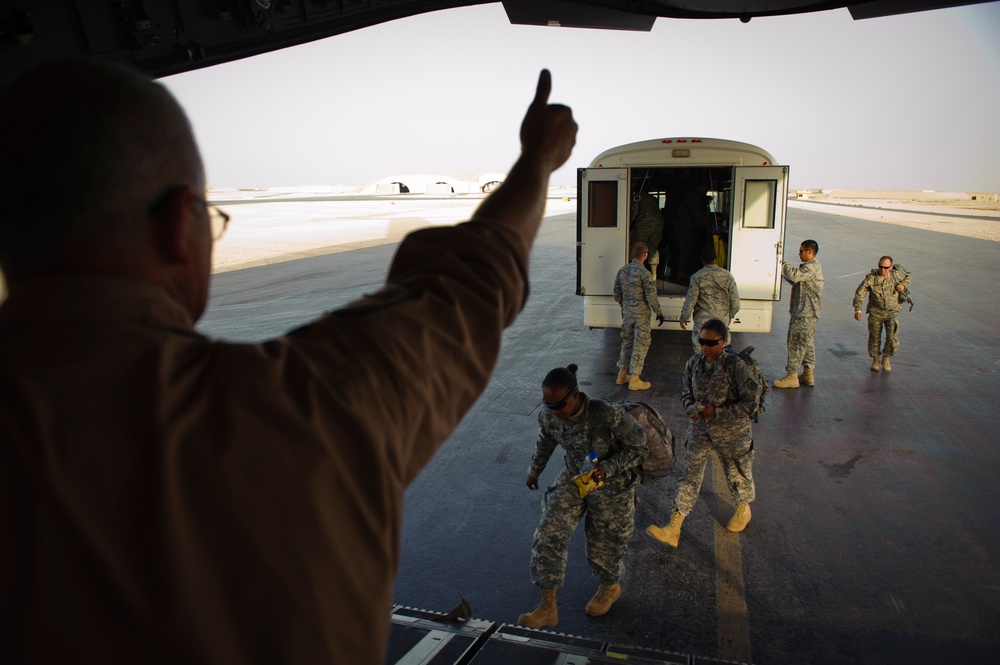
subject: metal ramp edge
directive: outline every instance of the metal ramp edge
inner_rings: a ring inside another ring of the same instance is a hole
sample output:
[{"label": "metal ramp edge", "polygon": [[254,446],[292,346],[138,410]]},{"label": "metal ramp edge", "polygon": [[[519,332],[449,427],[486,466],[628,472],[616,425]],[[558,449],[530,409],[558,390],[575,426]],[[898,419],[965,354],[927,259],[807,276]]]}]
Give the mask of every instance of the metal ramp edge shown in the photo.
[{"label": "metal ramp edge", "polygon": [[626,663],[640,665],[741,665],[730,661],[705,658],[610,642],[517,625],[472,618],[465,621],[445,621],[442,614],[404,606],[395,606],[392,611],[390,637],[384,665],[606,665]]}]

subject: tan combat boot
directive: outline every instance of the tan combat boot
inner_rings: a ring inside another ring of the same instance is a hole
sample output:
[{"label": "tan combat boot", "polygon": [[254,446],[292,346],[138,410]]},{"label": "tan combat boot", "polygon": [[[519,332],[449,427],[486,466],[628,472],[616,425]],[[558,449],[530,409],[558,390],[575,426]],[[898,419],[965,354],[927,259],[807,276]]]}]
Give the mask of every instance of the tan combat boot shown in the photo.
[{"label": "tan combat boot", "polygon": [[556,589],[543,589],[541,591],[541,599],[539,603],[532,611],[522,614],[518,617],[518,623],[523,626],[531,628],[537,628],[545,626],[553,627],[557,625],[558,619],[558,614],[556,598]]},{"label": "tan combat boot", "polygon": [[876,372],[880,371],[880,364],[878,356],[872,358],[872,363],[869,370]]},{"label": "tan combat boot", "polygon": [[813,368],[805,367],[804,366],[802,375],[799,377],[799,381],[802,385],[807,386],[813,386],[815,385]]},{"label": "tan combat boot", "polygon": [[630,375],[629,378],[628,389],[633,391],[638,390],[645,390],[650,388],[651,384],[648,382],[642,381],[638,375]]},{"label": "tan combat boot", "polygon": [[773,385],[777,388],[799,388],[799,379],[797,374],[793,373],[789,373],[783,378],[774,380]]},{"label": "tan combat boot", "polygon": [[662,527],[651,525],[646,529],[646,533],[652,537],[675,548],[678,547],[681,528],[685,516],[676,511],[673,511],[671,517],[670,521],[666,526]]},{"label": "tan combat boot", "polygon": [[736,505],[734,513],[727,525],[726,529],[731,532],[740,532],[744,530],[751,518],[751,512],[749,504],[745,503],[740,503]]},{"label": "tan combat boot", "polygon": [[591,600],[586,604],[586,614],[590,616],[601,616],[607,613],[616,600],[621,596],[621,589],[620,584],[616,584],[610,586],[600,585],[597,591]]},{"label": "tan combat boot", "polygon": [[891,367],[889,359],[891,357],[883,355],[882,360],[882,370],[886,372],[891,371]]},{"label": "tan combat boot", "polygon": [[629,376],[625,368],[619,368],[619,372],[616,381],[616,385],[623,385],[629,380]]}]

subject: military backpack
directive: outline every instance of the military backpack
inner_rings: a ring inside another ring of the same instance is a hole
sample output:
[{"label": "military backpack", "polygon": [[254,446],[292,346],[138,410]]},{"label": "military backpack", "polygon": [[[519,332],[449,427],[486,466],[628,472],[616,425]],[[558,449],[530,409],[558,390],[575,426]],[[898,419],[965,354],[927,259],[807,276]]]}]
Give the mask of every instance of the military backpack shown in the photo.
[{"label": "military backpack", "polygon": [[649,452],[647,457],[639,468],[642,475],[642,483],[649,483],[672,474],[674,462],[674,438],[672,433],[661,416],[654,407],[644,402],[622,401],[616,403],[638,422],[644,431]]},{"label": "military backpack", "polygon": [[731,346],[726,346],[726,352],[743,360],[747,367],[756,385],[755,389],[756,404],[755,408],[749,417],[754,423],[758,422],[758,416],[765,411],[764,404],[769,384],[768,378],[761,366],[752,356],[755,347],[749,346],[739,352],[734,351]]},{"label": "military backpack", "polygon": [[[904,284],[904,288],[898,295],[898,301],[900,305],[909,304],[909,311],[912,311],[914,305],[908,288]],[[893,271],[900,270],[904,275],[905,280],[905,274],[909,274],[909,271],[903,266],[898,264],[893,266]]]}]

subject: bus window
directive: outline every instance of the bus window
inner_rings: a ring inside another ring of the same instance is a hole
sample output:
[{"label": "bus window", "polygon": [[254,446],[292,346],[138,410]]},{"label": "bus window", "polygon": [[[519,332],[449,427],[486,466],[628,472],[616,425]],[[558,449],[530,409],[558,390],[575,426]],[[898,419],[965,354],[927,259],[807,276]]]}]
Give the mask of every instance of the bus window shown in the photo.
[{"label": "bus window", "polygon": [[743,228],[752,228],[773,229],[775,224],[774,211],[774,194],[777,183],[772,180],[746,180],[745,185],[743,224]]},{"label": "bus window", "polygon": [[614,181],[591,181],[589,185],[589,207],[587,225],[592,228],[612,228],[617,227],[617,213],[618,183]]}]

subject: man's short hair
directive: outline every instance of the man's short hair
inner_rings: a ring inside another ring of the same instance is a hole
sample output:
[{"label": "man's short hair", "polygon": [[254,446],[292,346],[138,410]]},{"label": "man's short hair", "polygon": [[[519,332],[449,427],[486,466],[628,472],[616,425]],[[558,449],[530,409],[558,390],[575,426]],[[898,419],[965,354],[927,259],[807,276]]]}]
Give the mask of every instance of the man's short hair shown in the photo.
[{"label": "man's short hair", "polygon": [[728,328],[723,320],[717,319],[709,319],[702,325],[700,330],[711,330],[719,334],[722,339],[726,339],[728,336]]},{"label": "man's short hair", "polygon": [[892,265],[894,265],[894,262],[891,256],[885,255],[878,260],[879,265],[882,261],[887,259],[890,263]]},{"label": "man's short hair", "polygon": [[802,242],[800,246],[810,251],[817,255],[819,250],[819,245],[815,240],[807,239]]},{"label": "man's short hair", "polygon": [[641,256],[649,251],[647,244],[641,241],[635,242],[632,246],[632,254],[633,258],[637,258]]},{"label": "man's short hair", "polygon": [[712,244],[707,244],[701,251],[701,257],[702,263],[707,264],[715,262],[717,258],[717,254],[715,249]]},{"label": "man's short hair", "polygon": [[[125,251],[148,224],[150,209],[169,187],[194,186],[203,178],[203,168],[191,127],[178,103],[163,86],[134,70],[122,66],[79,59],[49,61],[36,66],[0,90],[0,123],[7,133],[0,156],[0,264],[11,280],[43,270],[47,264]],[[58,188],[61,195],[52,197],[53,188]]]}]

